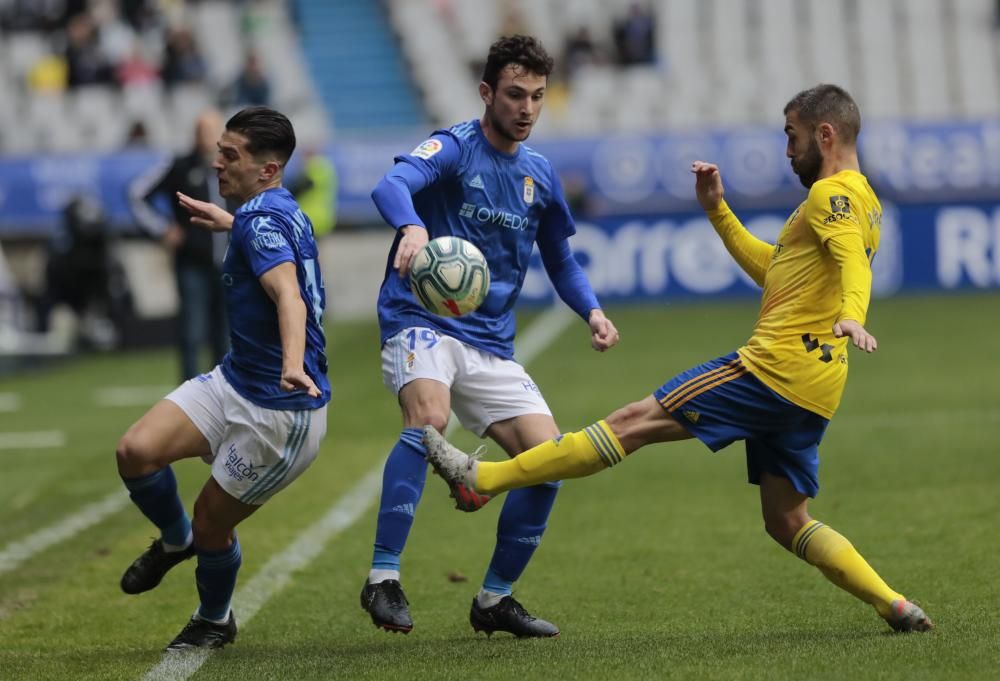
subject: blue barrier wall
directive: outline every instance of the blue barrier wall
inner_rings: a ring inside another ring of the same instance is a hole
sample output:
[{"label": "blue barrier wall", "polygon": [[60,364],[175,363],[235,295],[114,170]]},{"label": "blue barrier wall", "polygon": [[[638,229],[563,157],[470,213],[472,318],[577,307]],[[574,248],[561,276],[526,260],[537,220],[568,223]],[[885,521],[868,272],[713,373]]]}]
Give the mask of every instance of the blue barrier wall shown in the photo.
[{"label": "blue barrier wall", "polygon": [[[611,217],[579,224],[572,245],[599,295],[605,301],[650,299],[681,300],[705,296],[760,296],[760,289],[739,269],[701,211],[662,218],[645,216]],[[875,295],[886,296],[901,290],[916,291],[982,289],[1000,287],[1000,208],[995,203],[931,204],[897,204],[885,201],[880,248],[873,262],[873,287]],[[736,211],[748,229],[773,244],[789,213],[763,210]],[[537,254],[525,284],[523,300],[537,303],[550,300],[553,295]]]},{"label": "blue barrier wall", "polygon": [[[698,158],[720,163],[729,201],[753,231],[770,240],[805,194],[784,156],[784,133],[769,129],[746,129],[708,134],[612,137],[536,142],[532,146],[549,157],[570,192],[587,198],[588,217],[573,242],[602,296],[617,299],[749,294],[753,289],[728,258],[694,201],[690,162]],[[863,168],[884,203],[883,245],[875,263],[878,291],[1000,287],[1000,121],[933,125],[881,124],[866,127],[859,142]],[[57,223],[60,209],[74,193],[86,192],[99,198],[116,227],[127,228],[132,222],[127,199],[128,182],[164,157],[160,153],[131,152],[107,156],[0,158],[0,236],[49,233]],[[397,154],[406,152],[421,141],[419,134],[413,138],[340,143],[327,150],[340,172],[339,217],[350,222],[379,222],[368,194]],[[537,267],[529,277],[525,295],[541,301],[550,294]]]}]

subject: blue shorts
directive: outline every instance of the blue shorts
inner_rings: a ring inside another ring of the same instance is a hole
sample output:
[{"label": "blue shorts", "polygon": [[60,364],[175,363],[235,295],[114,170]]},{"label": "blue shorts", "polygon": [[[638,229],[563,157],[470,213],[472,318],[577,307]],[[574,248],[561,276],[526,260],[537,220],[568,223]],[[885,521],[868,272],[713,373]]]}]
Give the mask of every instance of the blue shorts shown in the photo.
[{"label": "blue shorts", "polygon": [[713,451],[717,451],[737,440],[745,440],[749,483],[758,484],[762,473],[766,472],[788,479],[799,492],[813,498],[818,492],[818,446],[829,424],[828,420],[785,399],[759,381],[746,367],[735,352],[679,374],[655,391],[654,395],[661,405],[684,427]]}]

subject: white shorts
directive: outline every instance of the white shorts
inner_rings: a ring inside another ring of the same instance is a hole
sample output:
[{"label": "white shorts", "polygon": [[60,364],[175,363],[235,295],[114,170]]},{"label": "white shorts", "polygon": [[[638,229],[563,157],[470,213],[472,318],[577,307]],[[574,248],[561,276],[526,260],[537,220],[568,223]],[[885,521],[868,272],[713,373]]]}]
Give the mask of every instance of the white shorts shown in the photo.
[{"label": "white shorts", "polygon": [[225,491],[243,503],[260,505],[298,477],[315,459],[326,430],[326,406],[315,410],[274,410],[258,406],[241,396],[225,379],[220,367],[216,366],[210,373],[201,375],[187,381],[165,397],[180,407],[209,442],[213,454],[205,459],[212,467],[212,475]]},{"label": "white shorts", "polygon": [[551,415],[551,411],[537,386],[521,365],[511,360],[503,359],[428,328],[411,327],[395,335],[384,344],[381,355],[384,384],[396,394],[413,379],[433,379],[450,387],[453,411],[464,427],[481,437],[492,423],[528,414]]}]

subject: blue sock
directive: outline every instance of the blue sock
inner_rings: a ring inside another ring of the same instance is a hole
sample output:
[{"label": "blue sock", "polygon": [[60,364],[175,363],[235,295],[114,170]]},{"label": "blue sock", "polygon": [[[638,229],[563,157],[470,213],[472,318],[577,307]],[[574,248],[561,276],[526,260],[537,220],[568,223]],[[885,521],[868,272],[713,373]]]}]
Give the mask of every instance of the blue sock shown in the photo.
[{"label": "blue sock", "polygon": [[165,543],[177,546],[187,545],[191,530],[191,522],[178,495],[176,479],[170,465],[149,475],[133,478],[122,478],[133,502],[140,510],[161,532],[162,539]]},{"label": "blue sock", "polygon": [[203,551],[196,546],[198,564],[195,573],[198,591],[201,601],[198,611],[199,616],[205,619],[220,622],[227,621],[238,572],[241,564],[241,551],[238,539],[236,536],[228,549],[221,551]]},{"label": "blue sock", "polygon": [[499,594],[510,594],[514,582],[520,577],[541,541],[560,483],[556,482],[508,491],[498,522],[496,547],[483,583],[484,590]]},{"label": "blue sock", "polygon": [[372,568],[399,570],[401,553],[405,545],[424,486],[427,472],[426,451],[422,441],[422,431],[418,428],[406,428],[401,433],[399,440],[391,452],[385,464],[372,563]]}]

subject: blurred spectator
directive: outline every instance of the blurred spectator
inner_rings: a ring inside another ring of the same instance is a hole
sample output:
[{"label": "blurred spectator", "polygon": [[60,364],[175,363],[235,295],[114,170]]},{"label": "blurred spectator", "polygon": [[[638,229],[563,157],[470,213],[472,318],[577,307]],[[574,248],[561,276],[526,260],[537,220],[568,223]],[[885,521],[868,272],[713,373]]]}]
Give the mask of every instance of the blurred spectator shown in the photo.
[{"label": "blurred spectator", "polygon": [[66,90],[68,77],[66,61],[61,55],[49,54],[41,58],[32,66],[27,75],[27,83],[29,91],[33,93],[58,93]]},{"label": "blurred spectator", "polygon": [[251,51],[247,53],[241,73],[231,86],[226,98],[229,105],[236,107],[259,105],[267,107],[270,103],[270,85],[263,71],[261,62],[256,53]]},{"label": "blurred spectator", "polygon": [[123,88],[140,87],[159,82],[159,74],[155,66],[144,56],[139,42],[135,40],[131,51],[126,58],[117,64],[115,71],[116,80]]},{"label": "blurred spectator", "polygon": [[570,173],[563,173],[560,178],[563,183],[564,197],[571,214],[578,222],[593,218],[592,192],[588,192],[586,176],[578,171]]},{"label": "blurred spectator", "polygon": [[63,21],[65,6],[64,0],[0,0],[0,28],[11,31],[21,31],[25,30],[36,31],[50,31],[56,29]]},{"label": "blurred spectator", "polygon": [[85,330],[87,338],[93,345],[103,348],[113,347],[120,335],[124,323],[131,310],[131,301],[122,267],[113,257],[104,212],[96,200],[89,196],[77,195],[65,206],[61,228],[49,244],[45,278],[45,289],[36,307],[39,331],[47,333],[50,314],[56,305],[64,304],[70,307]]},{"label": "blurred spectator", "polygon": [[65,0],[61,8],[62,12],[62,18],[59,24],[64,27],[75,17],[88,11],[90,0]]},{"label": "blurred spectator", "polygon": [[501,7],[502,18],[500,25],[500,36],[526,35],[531,32],[528,24],[520,8],[517,4],[508,1],[503,3]]},{"label": "blurred spectator", "polygon": [[621,65],[647,64],[655,61],[655,22],[652,14],[638,3],[634,3],[630,6],[627,16],[620,20],[615,22],[613,33],[618,60]]},{"label": "blurred spectator", "polygon": [[[228,349],[228,326],[224,308],[224,289],[222,279],[222,263],[228,240],[226,233],[214,233],[190,223],[190,215],[179,206],[175,193],[181,192],[196,199],[224,205],[218,189],[217,174],[212,165],[223,126],[220,114],[214,110],[201,113],[196,123],[194,148],[188,153],[178,157],[134,181],[130,189],[133,211],[141,227],[159,238],[173,256],[179,300],[179,346],[182,380],[196,376],[199,372],[199,350],[207,339],[212,353],[208,366],[213,366],[221,361]],[[156,199],[166,200],[172,209],[169,219],[157,210]]]},{"label": "blurred spectator", "polygon": [[320,150],[312,148],[305,151],[305,161],[301,174],[290,183],[289,190],[296,198],[302,211],[310,218],[317,238],[332,232],[335,225],[338,184],[338,176],[334,165]]},{"label": "blurred spectator", "polygon": [[90,17],[85,14],[80,14],[71,19],[67,28],[67,45],[65,54],[68,67],[68,84],[70,88],[91,84],[111,83],[111,69],[99,47],[95,27]]},{"label": "blurred spectator", "polygon": [[571,80],[578,69],[582,66],[596,63],[600,61],[598,50],[590,35],[589,29],[585,26],[580,26],[576,31],[569,35],[566,40],[562,62],[565,70],[567,80]]},{"label": "blurred spectator", "polygon": [[136,31],[142,33],[154,28],[159,22],[160,16],[156,6],[157,2],[154,0],[120,0],[120,4],[121,12],[125,19],[132,27]]},{"label": "blurred spectator", "polygon": [[0,349],[5,343],[6,338],[15,333],[20,326],[20,319],[21,297],[17,284],[9,267],[7,258],[4,253],[2,241],[0,241]]},{"label": "blurred spectator", "polygon": [[188,28],[182,27],[170,31],[166,40],[162,73],[163,82],[169,87],[179,83],[205,81],[207,70],[205,61],[198,49],[191,32]]},{"label": "blurred spectator", "polygon": [[110,64],[117,65],[131,58],[135,48],[135,32],[123,19],[119,13],[118,4],[112,0],[92,0],[89,14],[94,23],[100,49],[105,58]]},{"label": "blurred spectator", "polygon": [[136,120],[131,124],[127,133],[123,149],[126,150],[132,150],[147,149],[149,146],[149,136],[145,125],[142,120]]}]

